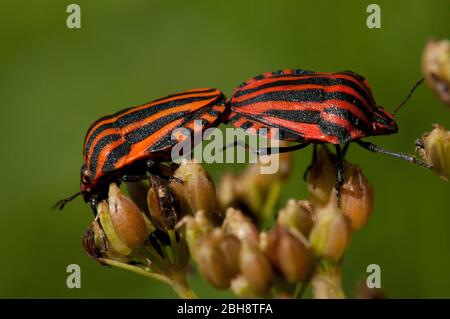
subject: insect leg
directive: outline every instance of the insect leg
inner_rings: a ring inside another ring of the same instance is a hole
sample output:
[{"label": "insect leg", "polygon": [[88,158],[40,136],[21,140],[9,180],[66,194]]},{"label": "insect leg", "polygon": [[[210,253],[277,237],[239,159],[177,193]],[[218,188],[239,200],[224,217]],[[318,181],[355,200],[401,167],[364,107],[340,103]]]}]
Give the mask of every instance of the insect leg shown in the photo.
[{"label": "insect leg", "polygon": [[123,175],[121,178],[122,181],[125,182],[138,182],[145,179],[149,179],[149,176],[145,175]]},{"label": "insect leg", "polygon": [[428,164],[412,155],[400,152],[395,152],[387,150],[381,147],[371,143],[359,140],[356,140],[356,143],[360,146],[372,152],[376,153],[380,153],[394,157],[399,158],[408,162],[416,164],[424,167],[428,169],[432,169],[432,165]]},{"label": "insect leg", "polygon": [[267,155],[284,153],[296,150],[299,150],[304,148],[308,146],[310,143],[302,143],[304,144],[299,144],[291,146],[282,147],[274,148],[269,147],[267,148],[258,148],[255,152],[259,155]]},{"label": "insect leg", "polygon": [[183,182],[181,179],[173,175],[174,171],[179,167],[179,164],[172,162],[168,163],[164,163],[156,162],[151,160],[147,160],[146,163],[147,170],[149,173],[154,175],[158,175],[162,177],[167,178],[170,180],[174,180],[182,184]]},{"label": "insect leg", "polygon": [[222,148],[222,152],[226,151],[226,149],[227,149],[234,146],[238,146],[242,147],[246,150],[251,150],[249,151],[255,152],[255,151],[252,147],[245,143],[241,141],[235,141],[233,142],[228,144]]},{"label": "insect leg", "polygon": [[336,197],[338,205],[339,205],[340,195],[341,186],[343,185],[344,181],[344,180],[343,157],[342,152],[340,145],[336,144],[338,145],[335,145],[336,153],[336,182],[335,186],[336,192]]},{"label": "insect leg", "polygon": [[59,208],[57,209],[62,210],[67,203],[73,200],[80,195],[81,195],[81,192],[78,192],[68,197],[61,200],[60,200],[52,206],[52,210],[53,209]]}]

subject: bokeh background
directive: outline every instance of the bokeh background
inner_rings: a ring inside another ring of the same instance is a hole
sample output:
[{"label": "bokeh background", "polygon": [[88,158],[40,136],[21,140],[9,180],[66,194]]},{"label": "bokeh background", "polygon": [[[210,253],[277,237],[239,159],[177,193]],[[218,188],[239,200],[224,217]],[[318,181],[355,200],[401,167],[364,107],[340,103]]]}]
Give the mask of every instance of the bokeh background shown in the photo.
[{"label": "bokeh background", "polygon": [[[234,1],[105,1],[76,0],[82,11],[82,29],[71,30],[66,27],[68,1],[18,1],[1,1],[0,8],[0,131],[1,144],[0,169],[0,297],[58,297],[71,298],[90,297],[143,298],[176,296],[167,286],[124,271],[102,267],[86,256],[80,244],[81,237],[92,218],[89,207],[80,200],[73,201],[62,213],[49,208],[58,199],[78,190],[82,141],[87,128],[94,119],[127,106],[140,104],[177,91],[199,87],[217,87],[229,95],[240,82],[263,72],[287,68],[301,68],[319,71],[355,70],[368,78],[378,103],[391,111],[400,102],[414,82],[421,77],[420,63],[422,50],[429,37],[450,37],[450,4],[448,0],[420,1],[376,1],[381,7],[382,29],[368,29],[366,7],[371,1]],[[388,297],[450,297],[450,186],[429,172],[413,165],[354,147],[349,150],[348,159],[360,165],[376,190],[375,210],[369,224],[354,236],[343,266],[344,286],[350,297],[360,279],[364,281],[367,264],[380,264],[382,272],[382,288]],[[399,135],[370,139],[381,145],[398,151],[413,152],[415,139],[437,122],[450,126],[450,110],[440,105],[428,87],[422,86],[398,116]],[[283,199],[306,197],[306,186],[300,176],[310,160],[310,150],[295,153],[296,170],[283,190]],[[77,263],[82,269],[81,289],[67,289],[66,284],[66,265]],[[229,297],[233,295],[210,288],[195,275],[190,282],[201,297]],[[230,165],[207,167],[217,180],[223,169],[234,169]]]}]

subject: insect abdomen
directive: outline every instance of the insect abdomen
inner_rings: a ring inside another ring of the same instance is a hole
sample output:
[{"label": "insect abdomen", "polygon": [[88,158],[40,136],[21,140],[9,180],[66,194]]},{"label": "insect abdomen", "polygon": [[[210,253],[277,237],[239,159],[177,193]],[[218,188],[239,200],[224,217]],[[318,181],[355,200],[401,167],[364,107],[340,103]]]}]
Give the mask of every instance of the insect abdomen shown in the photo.
[{"label": "insect abdomen", "polygon": [[279,128],[281,133],[288,136],[287,140],[304,141],[320,141],[332,143],[343,143],[364,136],[371,135],[372,131],[371,121],[374,105],[373,97],[363,77],[351,72],[329,73],[315,73],[311,71],[299,70],[286,70],[268,73],[250,80],[241,85],[234,93],[231,100],[232,113],[237,121],[236,117],[242,117],[248,120],[265,125]]}]

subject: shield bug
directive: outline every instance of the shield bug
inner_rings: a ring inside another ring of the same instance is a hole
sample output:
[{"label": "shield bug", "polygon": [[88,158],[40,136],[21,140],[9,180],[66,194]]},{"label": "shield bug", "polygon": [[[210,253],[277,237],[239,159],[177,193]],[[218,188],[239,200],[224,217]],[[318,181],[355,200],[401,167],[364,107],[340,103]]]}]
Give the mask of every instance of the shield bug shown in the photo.
[{"label": "shield bug", "polygon": [[[334,145],[336,150],[336,164],[337,170],[336,185],[337,197],[339,197],[339,190],[344,181],[343,164],[343,157],[350,142],[355,142],[360,146],[370,151],[387,154],[429,168],[424,162],[409,154],[389,151],[374,144],[361,140],[361,138],[378,135],[387,135],[397,133],[398,129],[394,116],[395,112],[391,114],[376,104],[371,89],[367,80],[359,74],[349,71],[333,73],[321,73],[298,69],[265,73],[241,84],[234,92],[230,101],[231,109],[226,120],[235,127],[245,129],[253,128],[259,132],[261,128],[266,128],[265,132],[270,131],[265,137],[271,137],[270,128],[279,128],[279,139],[299,143],[295,145],[281,148],[277,152],[283,152],[301,149],[311,144],[329,143]],[[415,89],[422,81],[421,79],[411,90],[406,98],[399,106],[396,111],[407,101]],[[273,152],[269,149],[258,150],[262,153]]]},{"label": "shield bug", "polygon": [[[192,134],[195,129],[204,130],[212,126],[217,126],[221,121],[221,116],[226,108],[226,98],[219,90],[210,88],[186,91],[167,96],[142,105],[125,109],[111,115],[104,116],[93,123],[87,131],[84,142],[83,149],[84,162],[81,168],[81,190],[73,195],[58,202],[55,206],[62,209],[65,204],[82,194],[85,201],[90,202],[94,210],[97,201],[106,197],[107,187],[111,182],[126,181],[137,181],[148,177],[147,172],[162,176],[170,175],[174,168],[164,163],[170,161],[172,147],[187,136],[181,136],[177,139],[172,139],[172,132],[178,128],[187,128]],[[195,120],[202,120],[202,125],[198,127],[193,125]]]}]

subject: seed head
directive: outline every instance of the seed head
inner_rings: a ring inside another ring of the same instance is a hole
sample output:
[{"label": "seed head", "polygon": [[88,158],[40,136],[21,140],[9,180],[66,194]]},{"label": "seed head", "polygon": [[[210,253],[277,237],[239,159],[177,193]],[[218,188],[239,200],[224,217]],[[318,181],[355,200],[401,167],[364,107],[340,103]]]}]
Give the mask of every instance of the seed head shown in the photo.
[{"label": "seed head", "polygon": [[[180,205],[182,215],[190,214],[192,215],[201,210],[207,213],[208,216],[215,214],[215,208],[216,196],[215,187],[211,177],[203,167],[202,165],[193,161],[183,161],[176,171],[174,173],[177,179],[173,179],[170,183],[170,187],[178,198]],[[179,178],[182,182],[180,184]]]},{"label": "seed head", "polygon": [[292,283],[302,282],[308,279],[314,270],[315,259],[310,244],[303,234],[296,229],[290,228],[277,224],[269,233],[267,237],[267,243],[265,251],[266,255],[272,263],[283,275],[287,282]]},{"label": "seed head", "polygon": [[291,199],[287,203],[284,208],[279,211],[277,219],[277,224],[286,226],[300,231],[303,235],[308,236],[313,225],[313,212],[311,202],[304,200],[299,201]]},{"label": "seed head", "polygon": [[233,208],[227,208],[226,215],[222,225],[223,228],[226,233],[232,234],[238,238],[243,242],[250,243],[254,245],[258,245],[259,239],[259,232],[257,228],[253,222],[247,217],[242,214],[242,212]]},{"label": "seed head", "polygon": [[134,202],[123,194],[115,183],[109,185],[108,199],[98,203],[97,210],[101,226],[113,248],[120,254],[126,256],[130,254],[132,250],[142,245],[149,235],[149,230],[143,214]]},{"label": "seed head", "polygon": [[440,125],[435,125],[432,131],[423,135],[422,139],[417,141],[416,143],[418,147],[419,153],[425,162],[432,165],[432,170],[439,176],[445,180],[450,180],[450,131],[446,131],[444,127]]},{"label": "seed head", "polygon": [[424,51],[422,65],[423,73],[426,81],[441,101],[450,106],[450,41],[446,40],[430,40],[427,44]]},{"label": "seed head", "polygon": [[344,213],[349,219],[351,224],[352,230],[359,230],[366,225],[372,212],[373,207],[374,193],[373,188],[358,166],[347,163],[345,170],[345,182],[341,189],[340,207]]},{"label": "seed head", "polygon": [[[240,250],[240,244],[237,238],[227,235],[220,229],[216,229],[211,233],[205,235],[198,241],[196,250],[199,269],[211,285],[219,289],[225,289],[229,288],[231,279],[237,274],[237,270],[238,258]],[[237,249],[234,251],[231,249]]]},{"label": "seed head", "polygon": [[258,296],[262,296],[268,292],[273,279],[273,273],[271,265],[265,256],[257,246],[247,242],[242,242],[242,245],[240,255],[240,269],[242,274],[245,278],[252,293]]},{"label": "seed head", "polygon": [[157,228],[165,230],[173,230],[179,218],[179,206],[178,199],[169,187],[166,181],[158,177],[151,175],[151,186],[147,194],[147,202],[151,220]]},{"label": "seed head", "polygon": [[310,194],[310,199],[313,205],[319,207],[327,205],[329,201],[336,182],[336,172],[334,158],[330,153],[327,147],[324,146],[317,149],[316,159],[309,171],[307,180],[308,182],[308,190]]},{"label": "seed head", "polygon": [[336,205],[332,200],[331,202],[326,206],[317,210],[317,220],[310,234],[310,241],[314,251],[317,256],[325,258],[335,262],[338,262],[341,258],[349,245],[351,237],[351,229],[350,222],[343,212]]}]

